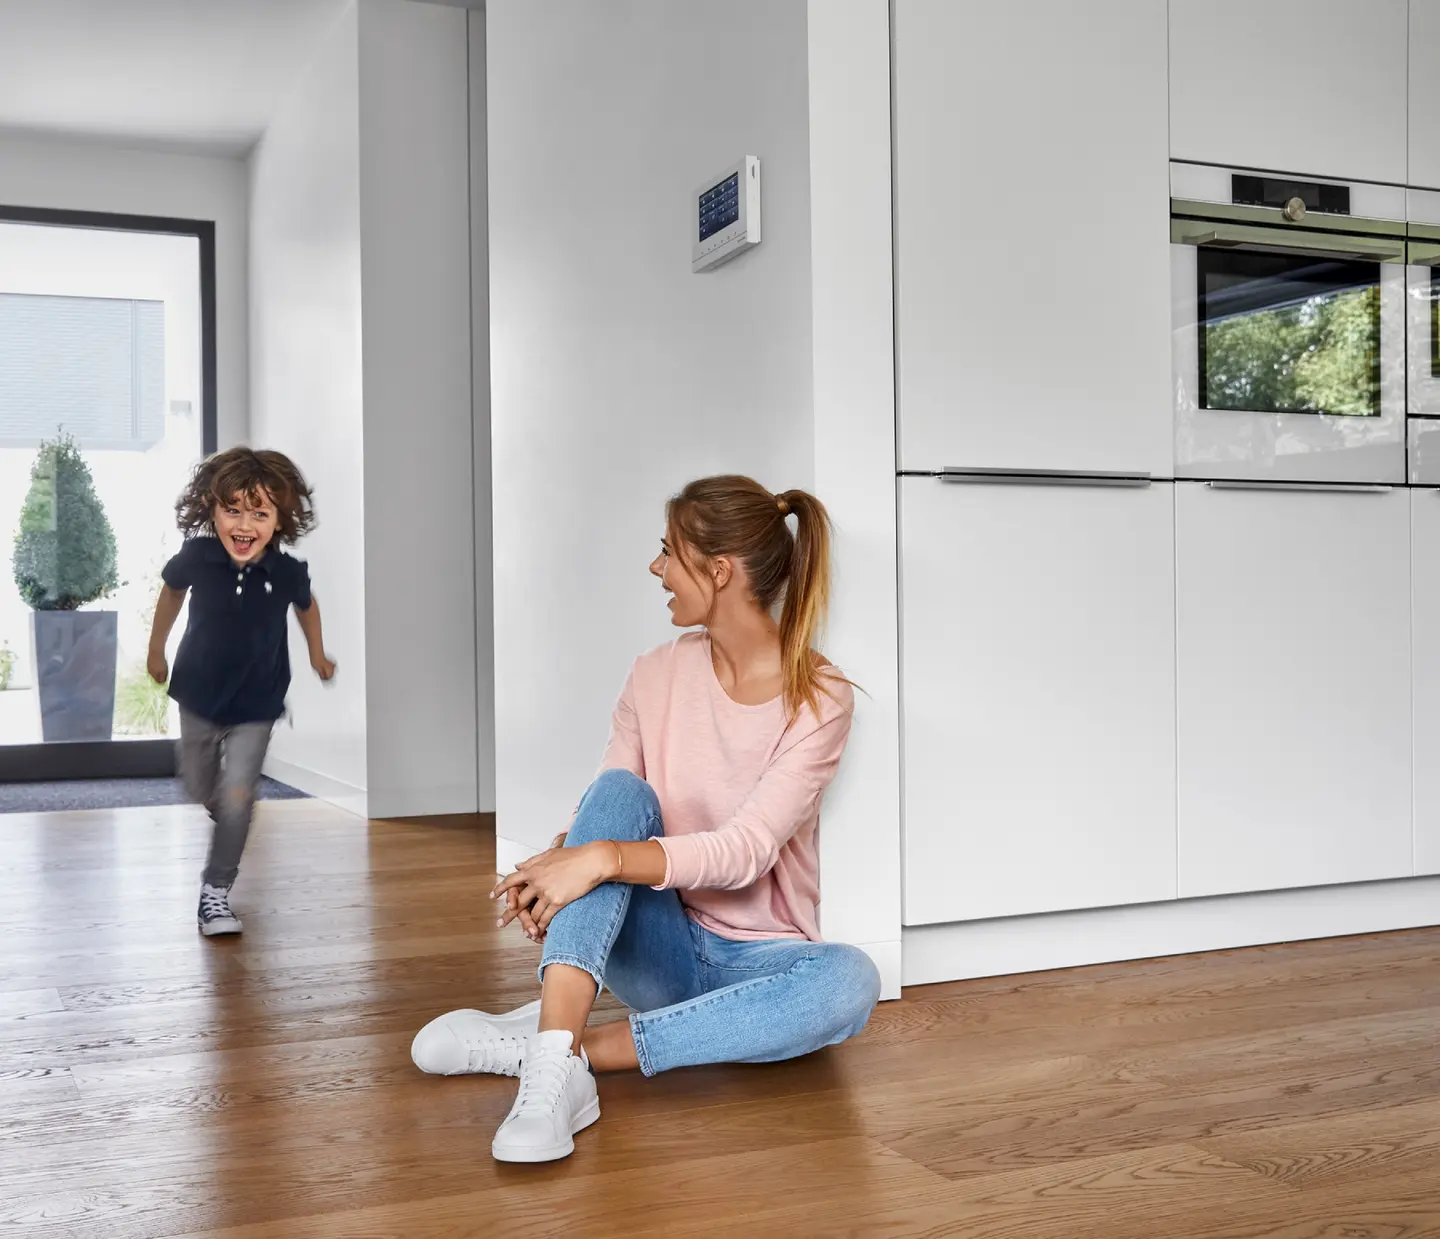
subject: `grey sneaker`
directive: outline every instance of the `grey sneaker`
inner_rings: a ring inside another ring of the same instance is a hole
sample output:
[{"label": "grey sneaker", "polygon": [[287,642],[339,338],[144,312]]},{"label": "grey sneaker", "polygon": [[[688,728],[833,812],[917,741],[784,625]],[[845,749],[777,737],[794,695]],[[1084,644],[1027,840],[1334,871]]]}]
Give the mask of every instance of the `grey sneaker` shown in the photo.
[{"label": "grey sneaker", "polygon": [[242,924],[230,909],[228,902],[228,889],[203,883],[198,907],[198,926],[203,936],[236,935],[242,932]]}]

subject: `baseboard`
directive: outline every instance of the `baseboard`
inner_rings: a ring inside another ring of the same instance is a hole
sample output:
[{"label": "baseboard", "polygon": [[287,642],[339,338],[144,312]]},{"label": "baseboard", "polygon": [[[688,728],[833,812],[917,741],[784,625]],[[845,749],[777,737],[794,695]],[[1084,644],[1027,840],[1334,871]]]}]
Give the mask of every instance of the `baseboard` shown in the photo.
[{"label": "baseboard", "polygon": [[369,816],[376,819],[411,818],[476,814],[473,783],[421,788],[382,788],[371,785],[367,793],[367,804]]},{"label": "baseboard", "polygon": [[1440,876],[1380,882],[1184,900],[1154,904],[904,928],[902,932],[902,983],[907,986],[1278,943],[1440,925]]},{"label": "baseboard", "polygon": [[902,941],[898,939],[884,942],[856,944],[870,956],[880,973],[882,982],[881,1002],[895,1000],[901,998],[902,974]]},{"label": "baseboard", "polygon": [[513,872],[519,863],[537,854],[541,850],[527,844],[497,836],[495,842],[497,874],[506,874]]},{"label": "baseboard", "polygon": [[369,818],[367,794],[365,790],[270,755],[266,759],[263,770],[270,777],[362,818]]}]

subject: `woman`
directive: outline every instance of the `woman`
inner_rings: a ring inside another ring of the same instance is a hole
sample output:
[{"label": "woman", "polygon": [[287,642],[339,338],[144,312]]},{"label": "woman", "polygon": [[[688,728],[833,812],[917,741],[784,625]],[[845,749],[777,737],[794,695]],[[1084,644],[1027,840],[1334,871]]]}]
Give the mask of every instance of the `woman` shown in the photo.
[{"label": "woman", "polygon": [[[491,892],[502,904],[501,926],[516,919],[531,938],[544,942],[539,1002],[503,1016],[460,1010],[431,1021],[416,1037],[411,1053],[418,1067],[437,1074],[488,1072],[520,1076],[519,1096],[491,1145],[498,1160],[532,1162],[560,1159],[573,1152],[573,1135],[600,1117],[593,1072],[638,1069],[647,1074],[703,1063],[778,1061],[840,1042],[862,1030],[879,996],[879,974],[863,951],[819,941],[817,829],[820,803],[848,738],[853,702],[850,683],[812,649],[828,600],[829,519],[820,501],[802,490],[773,495],[749,478],[726,476],[692,482],[667,506],[667,535],[650,570],[666,590],[674,626],[699,629],[636,660],[616,707],[600,772],[556,846],[520,865]],[[635,1012],[627,1022],[586,1027],[601,983]]]}]

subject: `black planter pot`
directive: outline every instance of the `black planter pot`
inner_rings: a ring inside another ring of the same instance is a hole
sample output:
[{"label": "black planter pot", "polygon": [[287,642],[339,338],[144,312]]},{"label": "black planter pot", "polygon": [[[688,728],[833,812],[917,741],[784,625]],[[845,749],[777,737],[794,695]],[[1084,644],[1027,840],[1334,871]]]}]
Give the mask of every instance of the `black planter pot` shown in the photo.
[{"label": "black planter pot", "polygon": [[44,742],[107,740],[112,739],[115,699],[118,628],[116,612],[33,611],[31,628],[33,660]]}]

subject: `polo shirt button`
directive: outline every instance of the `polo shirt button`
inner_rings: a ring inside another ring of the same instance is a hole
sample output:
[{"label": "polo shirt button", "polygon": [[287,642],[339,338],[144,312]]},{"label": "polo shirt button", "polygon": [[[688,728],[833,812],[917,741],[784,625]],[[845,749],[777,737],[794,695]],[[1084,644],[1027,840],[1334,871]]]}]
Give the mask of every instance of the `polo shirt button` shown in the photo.
[{"label": "polo shirt button", "polygon": [[237,595],[243,595],[243,587],[238,585],[235,591]]}]

